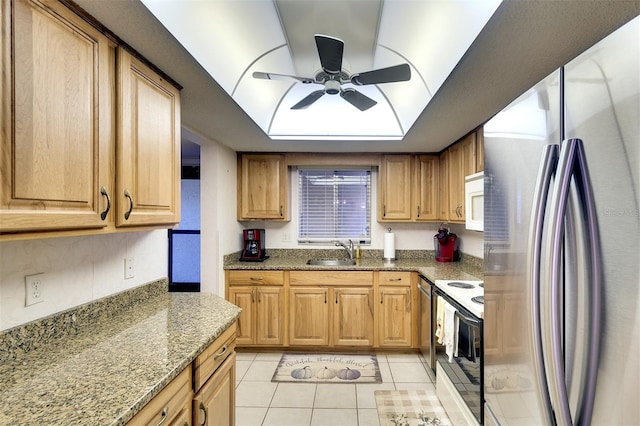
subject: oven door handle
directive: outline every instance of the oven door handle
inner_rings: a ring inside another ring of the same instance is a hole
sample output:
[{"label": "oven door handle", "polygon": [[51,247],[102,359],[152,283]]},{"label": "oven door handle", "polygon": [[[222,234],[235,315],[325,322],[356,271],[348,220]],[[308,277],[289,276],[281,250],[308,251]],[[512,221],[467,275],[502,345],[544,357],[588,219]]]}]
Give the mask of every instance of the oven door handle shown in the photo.
[{"label": "oven door handle", "polygon": [[458,310],[456,310],[456,314],[455,314],[460,320],[468,325],[478,327],[480,327],[481,323],[480,321],[474,318],[469,317],[463,314]]},{"label": "oven door handle", "polygon": [[468,311],[462,307],[462,305],[457,302],[441,290],[436,287],[433,289],[433,293],[438,296],[442,298],[456,308],[456,316],[468,324],[479,328],[482,324],[482,320],[477,318],[472,314]]}]

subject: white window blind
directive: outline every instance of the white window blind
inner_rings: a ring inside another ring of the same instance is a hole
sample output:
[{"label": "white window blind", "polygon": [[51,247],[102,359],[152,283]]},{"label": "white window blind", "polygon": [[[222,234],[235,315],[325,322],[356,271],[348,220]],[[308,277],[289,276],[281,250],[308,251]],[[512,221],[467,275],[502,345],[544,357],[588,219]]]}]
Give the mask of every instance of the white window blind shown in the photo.
[{"label": "white window blind", "polygon": [[303,243],[322,242],[350,239],[361,242],[370,243],[371,189],[371,169],[342,170],[310,169],[306,168],[298,170],[298,241]]}]

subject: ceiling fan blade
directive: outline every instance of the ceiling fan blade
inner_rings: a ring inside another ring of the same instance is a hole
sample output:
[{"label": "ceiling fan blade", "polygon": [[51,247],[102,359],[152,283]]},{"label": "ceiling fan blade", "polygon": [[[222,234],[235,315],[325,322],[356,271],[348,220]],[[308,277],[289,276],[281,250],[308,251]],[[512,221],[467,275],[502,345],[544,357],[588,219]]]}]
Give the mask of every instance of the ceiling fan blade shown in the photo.
[{"label": "ceiling fan blade", "polygon": [[411,77],[411,71],[409,65],[405,63],[400,65],[365,72],[352,75],[351,82],[356,85],[363,85],[387,83],[393,82],[408,81]]},{"label": "ceiling fan blade", "polygon": [[354,89],[350,89],[341,90],[340,96],[348,102],[350,103],[361,111],[364,111],[376,105],[377,103],[376,101],[359,92]]},{"label": "ceiling fan blade", "polygon": [[296,104],[290,108],[294,110],[302,109],[306,108],[315,102],[321,97],[324,95],[324,90],[317,90],[308,95]]},{"label": "ceiling fan blade", "polygon": [[295,76],[282,74],[272,73],[259,72],[255,72],[251,75],[256,79],[277,80],[286,80],[288,81],[293,80],[301,82],[305,84],[313,83],[315,82],[312,78],[302,77]]},{"label": "ceiling fan blade", "polygon": [[332,74],[337,74],[341,72],[344,45],[343,41],[337,38],[320,34],[316,34],[315,37],[318,53],[323,70],[327,73]]}]

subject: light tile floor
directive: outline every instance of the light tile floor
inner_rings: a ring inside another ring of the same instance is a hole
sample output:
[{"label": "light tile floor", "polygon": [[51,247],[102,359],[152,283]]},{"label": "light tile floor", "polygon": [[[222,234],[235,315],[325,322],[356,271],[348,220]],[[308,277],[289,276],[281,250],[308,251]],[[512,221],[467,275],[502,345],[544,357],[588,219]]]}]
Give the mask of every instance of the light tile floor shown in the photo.
[{"label": "light tile floor", "polygon": [[435,392],[435,385],[425,369],[419,354],[377,354],[383,384],[321,384],[299,383],[272,383],[271,379],[283,353],[255,353],[239,352],[237,357],[236,418],[236,426],[337,426],[379,426],[374,394],[374,390],[400,390],[427,389]]}]

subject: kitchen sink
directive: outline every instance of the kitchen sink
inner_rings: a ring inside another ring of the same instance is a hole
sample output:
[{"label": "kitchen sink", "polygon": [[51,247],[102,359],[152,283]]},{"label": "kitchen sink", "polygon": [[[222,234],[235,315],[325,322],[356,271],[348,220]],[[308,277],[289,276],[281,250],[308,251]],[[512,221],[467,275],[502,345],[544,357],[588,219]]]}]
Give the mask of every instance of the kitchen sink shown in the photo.
[{"label": "kitchen sink", "polygon": [[321,266],[348,266],[357,264],[355,260],[343,259],[312,259],[307,262],[308,265]]}]

